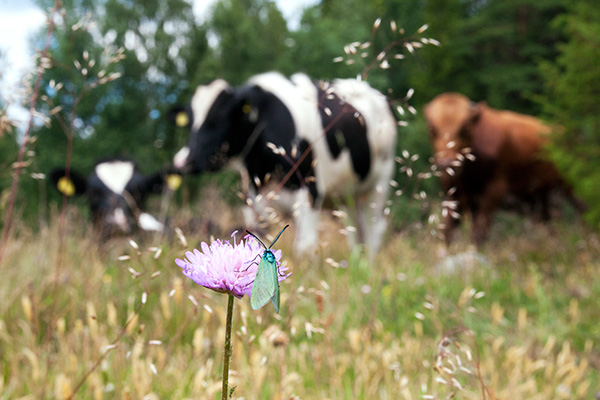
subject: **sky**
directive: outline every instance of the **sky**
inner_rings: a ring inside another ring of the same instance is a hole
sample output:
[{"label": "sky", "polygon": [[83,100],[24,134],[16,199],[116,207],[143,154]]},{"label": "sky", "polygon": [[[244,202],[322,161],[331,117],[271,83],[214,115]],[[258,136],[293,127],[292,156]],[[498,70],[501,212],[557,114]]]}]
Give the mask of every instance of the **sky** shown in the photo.
[{"label": "sky", "polygon": [[[18,103],[17,88],[23,75],[33,68],[33,51],[28,46],[29,38],[42,28],[46,19],[44,12],[31,0],[0,0],[0,50],[4,56],[0,68],[0,95],[12,103]],[[288,26],[292,31],[298,28],[302,12],[306,8],[319,2],[319,0],[274,0],[288,22]],[[217,0],[192,0],[194,13],[200,22],[205,22]],[[23,122],[27,116],[27,112],[21,106],[9,106],[8,115],[19,122]]]},{"label": "sky", "polygon": [[2,66],[0,73],[3,74],[0,84],[0,90],[4,98],[11,95],[11,91],[7,86],[13,87],[19,83],[20,78],[26,70],[33,68],[32,57],[32,52],[28,47],[27,39],[43,26],[46,18],[42,10],[38,7],[30,0],[0,0],[0,51],[3,55]]}]

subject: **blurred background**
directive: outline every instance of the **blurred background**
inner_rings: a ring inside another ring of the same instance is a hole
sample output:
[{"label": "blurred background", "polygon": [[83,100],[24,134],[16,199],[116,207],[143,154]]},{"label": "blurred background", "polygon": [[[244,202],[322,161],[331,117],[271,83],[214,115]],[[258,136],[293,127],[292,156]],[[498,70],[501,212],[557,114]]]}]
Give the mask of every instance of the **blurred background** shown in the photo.
[{"label": "blurred background", "polygon": [[[72,119],[73,145],[72,168],[88,173],[98,157],[127,156],[137,161],[144,173],[170,162],[174,153],[187,141],[188,130],[175,127],[166,116],[174,105],[188,103],[196,86],[221,76],[236,86],[260,71],[277,70],[287,75],[301,71],[317,79],[358,76],[364,65],[332,62],[349,42],[370,40],[374,20],[382,18],[382,27],[373,39],[372,57],[400,35],[389,28],[392,21],[409,37],[425,24],[430,27],[423,35],[437,40],[441,44],[404,52],[406,56],[386,69],[373,69],[367,81],[393,98],[401,98],[412,87],[415,91],[412,103],[418,112],[407,127],[399,127],[398,155],[403,150],[420,156],[413,167],[415,171],[426,171],[431,152],[421,111],[422,105],[441,92],[458,91],[474,101],[486,101],[490,106],[533,115],[563,129],[548,153],[589,206],[586,219],[597,227],[600,220],[600,206],[595,204],[600,176],[600,117],[597,112],[600,89],[600,13],[594,0],[380,0],[369,2],[357,0],[290,1],[246,0],[193,0],[107,1],[64,0],[64,13],[58,18],[50,47],[52,63],[43,75],[38,112],[44,116],[63,115],[66,122]],[[35,55],[44,45],[46,34],[43,11],[54,6],[51,0],[17,2],[1,0],[0,11],[3,38],[0,47],[0,109],[8,108],[8,117],[16,121],[16,127],[2,130],[0,149],[0,212],[5,210],[12,169],[28,115],[19,104],[33,86],[33,79],[22,81]],[[64,165],[67,138],[58,121],[37,119],[32,134],[36,141],[28,147],[24,179],[20,183],[17,211],[28,224],[43,222],[50,204],[58,204],[60,197],[43,179],[32,179]],[[235,198],[236,176],[228,172],[212,177],[187,177],[175,201],[192,201],[200,189],[197,180],[208,179],[227,182]],[[422,202],[412,205],[410,196],[399,197],[394,205],[403,212],[392,213],[395,227],[426,217]],[[439,189],[436,179],[418,183],[419,187],[411,188],[405,173],[399,173],[397,179],[405,191],[437,196]],[[120,77],[93,88],[90,83],[100,73]],[[107,63],[107,52],[123,47],[125,59]]]},{"label": "blurred background", "polygon": [[[188,137],[188,129],[174,125],[168,115],[174,106],[188,104],[197,85],[222,77],[235,86],[261,71],[304,72],[316,79],[356,77],[388,47],[395,44],[401,58],[368,70],[367,82],[397,101],[415,89],[399,125],[396,174],[390,206],[391,229],[374,264],[345,243],[339,221],[324,212],[324,231],[316,257],[292,258],[293,233],[287,231],[277,243],[294,275],[281,284],[282,313],[275,317],[270,306],[253,312],[247,299],[236,301],[232,383],[237,386],[233,398],[256,399],[582,399],[600,398],[599,260],[600,186],[600,8],[596,0],[63,0],[54,15],[52,35],[44,22],[54,0],[0,0],[0,216],[8,215],[14,171],[22,166],[10,231],[0,242],[0,399],[170,399],[215,398],[220,390],[225,297],[187,282],[173,261],[211,237],[210,223],[185,226],[181,223],[205,216],[225,225],[216,236],[226,240],[241,220],[240,174],[230,170],[203,176],[186,176],[168,208],[157,195],[150,206],[178,220],[170,226],[183,228],[169,237],[126,236],[100,245],[91,228],[90,209],[83,197],[73,198],[56,219],[62,198],[47,178],[70,159],[72,168],[87,176],[99,157],[124,156],[134,159],[145,175],[167,166]],[[567,206],[560,218],[544,225],[519,216],[500,215],[482,252],[471,251],[466,234],[447,253],[430,217],[440,214],[443,193],[437,178],[431,176],[431,147],[422,107],[438,93],[458,91],[472,100],[534,116],[556,128],[547,153],[588,206],[584,224]],[[23,163],[16,165],[19,147],[28,131],[29,105],[40,63],[43,69],[35,115]],[[372,42],[363,61],[344,52],[346,44]],[[39,59],[48,39],[49,57]],[[10,226],[0,217],[0,228]]]}]

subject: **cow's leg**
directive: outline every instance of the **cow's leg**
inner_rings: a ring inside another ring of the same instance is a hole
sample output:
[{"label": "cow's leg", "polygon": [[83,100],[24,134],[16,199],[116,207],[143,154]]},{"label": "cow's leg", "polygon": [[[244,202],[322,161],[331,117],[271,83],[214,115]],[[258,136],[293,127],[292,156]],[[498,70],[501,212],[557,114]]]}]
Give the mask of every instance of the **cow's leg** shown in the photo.
[{"label": "cow's leg", "polygon": [[321,205],[321,201],[317,200],[313,206],[309,194],[308,189],[303,188],[297,191],[296,196],[296,200],[294,208],[294,213],[296,226],[296,230],[294,242],[294,249],[297,256],[307,255],[315,250],[318,240],[318,229],[319,217]]},{"label": "cow's leg", "polygon": [[365,233],[366,231],[366,239],[365,243],[369,246],[369,253],[371,257],[375,256],[380,249],[387,226],[387,218],[384,213],[385,204],[388,197],[389,179],[387,176],[375,188],[370,197],[370,201],[365,206],[369,218],[366,224]]},{"label": "cow's leg", "polygon": [[[373,259],[380,247],[387,227],[387,219],[384,214],[384,210],[388,192],[386,184],[380,184],[368,195],[358,195],[354,197],[354,203],[356,223],[356,236],[357,242],[366,246],[370,260]],[[349,232],[349,246],[353,246]]]},{"label": "cow's leg", "polygon": [[454,199],[456,206],[453,208],[448,207],[445,212],[443,229],[442,230],[444,238],[445,243],[448,248],[453,238],[454,233],[456,229],[460,224],[462,216],[463,208],[460,203]]},{"label": "cow's leg", "polygon": [[[356,234],[356,242],[366,247],[367,255],[372,262],[381,244],[382,237],[386,227],[386,221],[383,215],[383,212],[379,212],[379,208],[375,201],[369,201],[371,197],[364,196],[355,198]],[[351,249],[354,245],[352,238],[351,231],[348,234],[348,241]]]},{"label": "cow's leg", "polygon": [[443,223],[441,229],[446,247],[449,247],[454,235],[456,228],[460,225],[463,214],[467,207],[466,198],[458,181],[448,174],[442,174],[441,179],[442,187],[445,194],[442,213],[443,217]]},{"label": "cow's leg", "polygon": [[[463,213],[466,212],[468,205],[467,199],[465,195],[456,192],[452,194],[447,194],[444,200],[447,203],[444,205],[443,216],[443,226],[442,231],[446,247],[449,247],[454,235],[455,230],[460,224],[463,217]],[[446,193],[450,192],[446,189]]]},{"label": "cow's leg", "polygon": [[351,232],[348,233],[349,241],[349,245],[352,247],[355,243],[366,245],[368,240],[369,232],[368,203],[368,199],[364,196],[357,196],[354,198],[355,216],[356,232],[356,236],[355,240],[350,240],[352,237]]},{"label": "cow's leg", "polygon": [[493,214],[496,210],[501,202],[502,198],[507,194],[508,186],[506,179],[502,178],[496,178],[489,183],[485,189],[480,203],[476,210],[473,210],[473,218],[472,239],[476,245],[481,245],[487,237]]},{"label": "cow's leg", "polygon": [[[539,204],[540,210],[540,214],[542,221],[546,222],[551,219],[551,212],[550,210],[551,206],[550,202],[551,196],[551,190],[544,188],[545,189],[540,189],[539,193],[539,197],[537,201]],[[535,206],[535,200],[534,198],[534,208]]]},{"label": "cow's leg", "polygon": [[[385,213],[386,201],[388,200],[390,184],[389,183],[394,173],[395,163],[392,158],[385,160],[380,160],[381,163],[377,169],[379,173],[376,179],[376,184],[364,198],[366,201],[357,200],[357,212],[359,227],[359,239],[364,238],[362,242],[368,246],[368,252],[370,259],[373,259],[380,249],[388,223]],[[365,217],[362,221],[360,216],[361,212]]]}]

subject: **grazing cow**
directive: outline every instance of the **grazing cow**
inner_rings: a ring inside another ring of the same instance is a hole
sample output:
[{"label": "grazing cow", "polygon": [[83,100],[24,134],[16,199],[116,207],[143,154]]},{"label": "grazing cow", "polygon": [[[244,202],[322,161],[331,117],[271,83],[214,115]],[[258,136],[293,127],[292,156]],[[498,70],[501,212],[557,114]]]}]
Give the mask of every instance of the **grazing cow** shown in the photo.
[{"label": "grazing cow", "polygon": [[508,111],[492,109],[484,103],[474,103],[459,93],[445,93],[437,96],[425,106],[425,115],[434,152],[435,163],[441,174],[442,187],[448,194],[445,211],[444,232],[446,243],[450,243],[453,230],[458,226],[461,213],[470,212],[473,221],[472,240],[478,244],[482,243],[487,234],[493,214],[497,208],[510,201],[522,202],[535,206],[540,206],[544,219],[549,218],[549,199],[552,191],[559,189],[573,202],[578,209],[582,209],[582,203],[573,197],[571,188],[563,181],[554,164],[542,157],[543,146],[548,143],[550,129],[536,118]]},{"label": "grazing cow", "polygon": [[51,180],[60,192],[70,197],[76,194],[86,195],[94,223],[105,237],[116,232],[131,233],[136,226],[145,231],[163,232],[164,225],[151,215],[142,211],[147,196],[151,193],[161,193],[166,182],[168,189],[176,190],[181,182],[180,175],[170,174],[167,169],[149,176],[145,176],[139,172],[135,163],[129,159],[121,158],[108,158],[97,162],[91,174],[85,178],[72,169],[67,179],[65,169],[58,169],[53,171],[50,176]]},{"label": "grazing cow", "polygon": [[295,74],[289,79],[276,72],[269,72],[252,77],[245,85],[234,88],[220,78],[205,86],[198,87],[188,109],[191,132],[188,144],[174,156],[174,166],[188,172],[213,171],[222,168],[230,159],[236,157],[241,160],[251,182],[249,197],[253,213],[246,211],[246,224],[251,227],[255,222],[254,218],[272,201],[281,208],[294,214],[296,224],[295,251],[300,254],[313,250],[317,243],[317,228],[320,208],[326,198],[351,199],[356,215],[358,241],[368,245],[372,255],[378,250],[386,225],[383,211],[393,170],[397,130],[396,121],[385,96],[364,82],[352,79],[336,80],[331,83],[313,81],[303,74]]}]

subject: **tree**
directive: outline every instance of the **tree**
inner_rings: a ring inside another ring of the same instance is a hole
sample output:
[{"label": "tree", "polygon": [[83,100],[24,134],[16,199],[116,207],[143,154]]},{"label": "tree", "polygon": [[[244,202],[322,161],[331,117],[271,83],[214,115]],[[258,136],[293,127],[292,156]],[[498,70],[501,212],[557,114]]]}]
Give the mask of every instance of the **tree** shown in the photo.
[{"label": "tree", "polygon": [[586,201],[589,209],[586,215],[587,220],[596,227],[600,227],[600,206],[597,201],[598,197],[598,183],[600,179],[600,168],[597,161],[600,156],[600,117],[598,113],[598,95],[600,91],[600,69],[597,62],[600,58],[600,12],[594,0],[578,1],[570,5],[567,13],[557,18],[556,25],[561,27],[569,39],[559,46],[560,54],[555,63],[543,63],[541,69],[545,82],[545,95],[539,99],[544,108],[549,119],[561,126],[556,136],[556,143],[551,149],[552,158],[574,186],[576,193]]},{"label": "tree", "polygon": [[[6,116],[6,105],[4,105],[2,99],[0,99],[0,215],[5,215],[8,198],[9,189],[12,181],[13,169],[12,165],[17,159],[18,147],[14,136],[15,130],[10,119]],[[2,56],[0,52],[0,61],[2,60]],[[3,226],[4,221],[1,222],[0,226]]]},{"label": "tree", "polygon": [[424,56],[427,61],[422,75],[416,74],[417,84],[417,93],[427,93],[427,100],[444,91],[458,91],[477,101],[484,100],[493,106],[531,114],[539,114],[539,107],[532,97],[542,92],[543,83],[538,74],[537,65],[541,60],[553,60],[557,55],[555,46],[561,39],[561,32],[550,23],[555,17],[564,11],[566,0],[525,1],[521,0],[465,0],[427,0],[424,19],[430,24],[430,35],[441,41],[442,47],[424,49]]},{"label": "tree", "polygon": [[[14,137],[15,130],[13,125],[13,121],[7,116],[7,109],[8,105],[4,98],[0,97],[0,193],[11,184],[9,183],[11,169],[10,164],[16,160],[16,154],[18,150],[17,142]],[[0,50],[0,81],[1,81],[5,71],[8,67],[5,54]],[[0,209],[1,207],[1,200],[0,201]]]},{"label": "tree", "polygon": [[253,75],[273,69],[279,69],[278,61],[284,51],[289,34],[287,29],[286,22],[281,13],[273,2],[265,0],[224,0],[216,4],[212,18],[209,25],[218,42],[216,48],[218,55],[219,77],[235,85],[240,84]]},{"label": "tree", "polygon": [[371,3],[354,0],[343,1],[327,0],[304,11],[299,30],[292,33],[293,45],[286,54],[288,63],[293,68],[287,73],[304,72],[316,79],[326,79],[350,77],[354,77],[361,73],[360,67],[334,63],[333,59],[344,54],[343,52],[344,46],[353,41],[368,41],[371,27],[375,19]]},{"label": "tree", "polygon": [[[65,10],[63,23],[57,27],[55,34],[56,41],[52,52],[53,66],[45,75],[44,94],[54,101],[55,106],[61,106],[63,114],[70,114],[75,97],[84,87],[85,83],[101,71],[101,61],[107,57],[105,50],[123,48],[124,59],[104,76],[116,71],[120,78],[101,88],[95,87],[78,103],[74,142],[74,164],[85,169],[91,167],[96,157],[123,155],[133,157],[144,169],[155,168],[157,162],[168,162],[178,146],[166,115],[181,94],[191,86],[189,79],[198,80],[210,75],[200,64],[211,61],[210,51],[204,30],[196,25],[190,4],[184,0],[148,1],[137,4],[120,0],[109,0],[102,2],[90,2],[78,0],[69,0],[64,3]],[[64,148],[65,139],[61,127],[54,123],[48,128],[42,128],[38,134],[43,148]],[[41,168],[51,168],[64,159],[64,154],[54,152],[40,158]],[[60,93],[48,85],[51,81],[64,84]],[[94,60],[94,65],[89,67],[88,60]],[[86,70],[86,75],[82,75],[82,68]]]},{"label": "tree", "polygon": [[[34,169],[47,173],[53,169],[64,165],[67,158],[68,137],[72,134],[72,167],[87,173],[98,158],[113,156],[129,156],[139,164],[143,172],[149,173],[170,162],[173,155],[186,138],[177,136],[167,117],[168,112],[181,95],[192,87],[191,79],[201,79],[212,74],[202,64],[210,65],[212,57],[204,29],[196,24],[189,2],[182,0],[150,1],[137,3],[121,0],[90,1],[84,0],[64,0],[64,11],[55,28],[51,51],[51,67],[45,71],[41,92],[46,102],[41,111],[50,117],[49,124],[38,129]],[[39,3],[45,8],[47,0],[43,0]]]},{"label": "tree", "polygon": [[120,0],[108,0],[104,8],[105,17],[100,26],[104,38],[114,36],[114,45],[125,48],[126,59],[121,62],[122,79],[110,86],[112,101],[107,104],[101,120],[101,127],[112,134],[107,135],[119,141],[120,151],[133,151],[136,160],[147,167],[157,162],[168,163],[181,144],[167,116],[168,112],[184,93],[190,95],[198,81],[208,80],[215,72],[213,56],[206,37],[206,29],[196,24],[190,3],[184,0],[155,0],[140,2],[131,2]]}]

